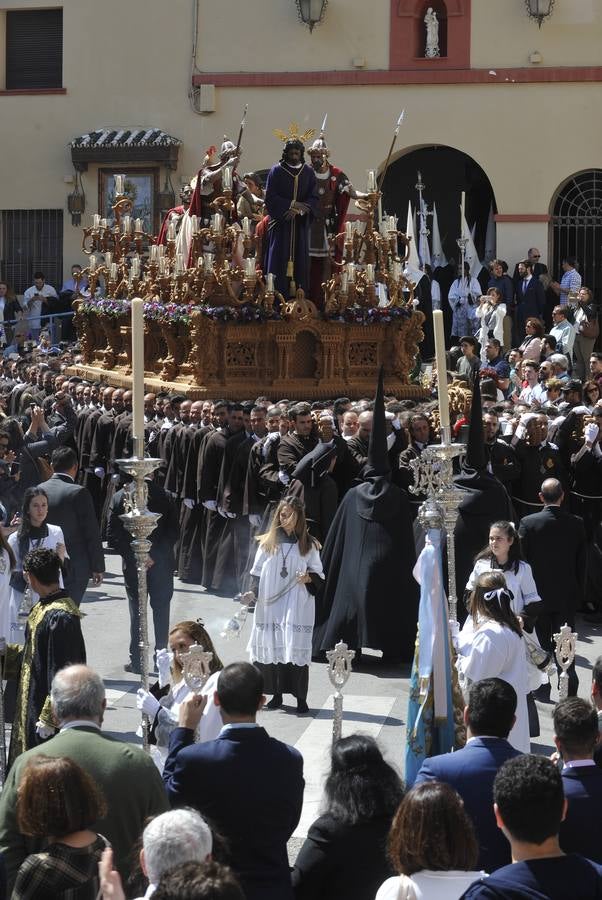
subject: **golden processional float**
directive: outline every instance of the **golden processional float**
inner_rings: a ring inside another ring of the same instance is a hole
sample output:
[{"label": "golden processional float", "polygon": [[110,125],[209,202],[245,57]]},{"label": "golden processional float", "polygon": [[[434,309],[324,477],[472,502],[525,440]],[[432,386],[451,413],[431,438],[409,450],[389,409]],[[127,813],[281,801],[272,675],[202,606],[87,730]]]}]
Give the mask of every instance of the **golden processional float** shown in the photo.
[{"label": "golden processional float", "polygon": [[[144,300],[144,361],[146,389],[173,389],[193,399],[214,395],[230,399],[266,394],[293,399],[371,396],[380,365],[384,369],[386,391],[400,398],[424,398],[424,387],[409,380],[416,363],[424,315],[414,307],[414,284],[403,275],[410,243],[393,216],[384,216],[377,225],[378,188],[374,172],[368,172],[368,194],[355,202],[360,212],[357,221],[347,221],[342,232],[329,238],[333,275],[323,284],[324,300],[322,311],[300,290],[286,299],[274,289],[274,276],[263,272],[260,242],[247,219],[237,223],[231,169],[225,167],[221,194],[212,201],[213,214],[207,224],[190,215],[190,251],[187,255],[177,252],[176,225],[169,223],[164,244],[143,230],[142,219],[132,219],[133,202],[125,193],[125,176],[116,175],[112,222],[94,214],[91,225],[84,229],[82,248],[89,260],[81,275],[89,281],[89,296],[74,300],[75,318],[82,359],[71,371],[92,380],[102,379],[122,388],[131,384],[131,299],[138,296]],[[99,283],[104,285],[105,297],[94,297]]]}]

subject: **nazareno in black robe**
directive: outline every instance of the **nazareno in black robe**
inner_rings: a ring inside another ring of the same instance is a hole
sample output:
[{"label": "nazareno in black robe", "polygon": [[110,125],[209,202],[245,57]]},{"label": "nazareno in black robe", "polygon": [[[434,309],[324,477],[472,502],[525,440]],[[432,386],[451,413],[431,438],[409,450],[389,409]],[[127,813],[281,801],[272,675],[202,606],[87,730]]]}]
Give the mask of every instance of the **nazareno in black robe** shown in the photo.
[{"label": "nazareno in black robe", "polygon": [[403,662],[412,662],[416,636],[419,596],[419,587],[412,574],[416,559],[410,503],[402,489],[391,483],[386,441],[382,375],[381,371],[375,402],[372,429],[364,483],[350,489],[342,500],[328,533],[322,552],[325,581],[322,596],[317,598],[313,645],[314,656],[333,648],[340,639],[356,650],[363,647],[382,650],[384,656]]}]

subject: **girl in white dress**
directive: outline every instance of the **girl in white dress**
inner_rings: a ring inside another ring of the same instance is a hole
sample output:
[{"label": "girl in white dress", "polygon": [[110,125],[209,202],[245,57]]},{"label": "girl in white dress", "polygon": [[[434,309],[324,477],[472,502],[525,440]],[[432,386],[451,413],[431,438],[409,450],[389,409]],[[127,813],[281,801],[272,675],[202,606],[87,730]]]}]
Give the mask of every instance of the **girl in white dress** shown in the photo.
[{"label": "girl in white dress", "polygon": [[[15,556],[15,566],[11,577],[9,605],[10,611],[10,632],[6,637],[12,643],[24,644],[24,634],[27,615],[19,617],[19,612],[27,586],[23,576],[23,561],[31,550],[42,548],[55,550],[63,563],[68,556],[66,551],[64,535],[61,528],[46,521],[48,513],[48,499],[43,487],[30,487],[25,491],[19,528],[9,536],[8,543]],[[31,609],[39,599],[39,595],[29,587]],[[60,586],[64,588],[62,573],[60,579]]]},{"label": "girl in white dress", "polygon": [[457,665],[461,687],[466,694],[471,684],[485,678],[499,677],[513,686],[517,695],[516,722],[507,740],[520,752],[529,753],[530,742],[527,694],[529,690],[527,660],[520,622],[512,610],[510,594],[506,586],[504,575],[498,571],[490,571],[478,576],[470,598],[470,614],[460,632],[457,641]]},{"label": "girl in white dress", "polygon": [[168,639],[169,649],[158,650],[156,656],[159,679],[158,683],[152,687],[150,692],[140,688],[137,692],[137,707],[149,716],[151,724],[150,738],[152,754],[158,767],[162,771],[168,754],[170,734],[177,726],[180,705],[191,692],[184,679],[182,657],[194,645],[200,646],[206,651],[213,653],[213,658],[209,664],[210,676],[200,693],[209,698],[195,735],[195,741],[201,743],[216,739],[223,725],[218,707],[212,702],[217,686],[217,680],[223,664],[208,633],[200,619],[196,621],[182,621],[171,628]]},{"label": "girl in white dress", "polygon": [[283,693],[291,693],[296,697],[298,713],[308,713],[307,698],[309,670],[311,660],[315,605],[312,593],[324,578],[318,543],[308,534],[303,503],[297,497],[290,497],[280,502],[274,513],[268,531],[256,538],[259,545],[250,575],[255,578],[255,589],[243,594],[243,602],[252,604],[256,601],[252,633],[247,647],[251,660],[263,673],[266,692],[274,695],[266,706],[267,710],[282,707]]},{"label": "girl in white dress", "polygon": [[519,537],[513,522],[499,521],[492,524],[489,531],[489,544],[477,556],[466,586],[466,592],[470,592],[474,589],[478,576],[488,571],[497,570],[503,572],[507,587],[512,594],[511,606],[514,613],[527,618],[535,617],[542,604],[534,579],[530,565],[522,559]]},{"label": "girl in white dress", "polygon": [[0,529],[0,637],[5,637],[8,642],[11,632],[11,615],[10,600],[11,590],[10,583],[12,570],[16,567],[15,554],[3,533]]},{"label": "girl in white dress", "polygon": [[500,341],[500,345],[504,348],[504,320],[507,311],[506,304],[502,302],[502,295],[500,290],[494,287],[488,290],[487,295],[483,295],[479,298],[479,302],[474,311],[478,324],[476,335],[481,345],[481,359],[487,366],[487,359],[485,351],[486,345],[490,335]]}]

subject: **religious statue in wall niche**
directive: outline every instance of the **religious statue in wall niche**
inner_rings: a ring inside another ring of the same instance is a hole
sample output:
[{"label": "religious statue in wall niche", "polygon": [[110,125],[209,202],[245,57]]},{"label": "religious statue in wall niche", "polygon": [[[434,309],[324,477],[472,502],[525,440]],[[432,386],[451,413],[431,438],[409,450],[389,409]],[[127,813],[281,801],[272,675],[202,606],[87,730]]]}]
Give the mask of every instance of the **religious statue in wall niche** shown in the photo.
[{"label": "religious statue in wall niche", "polygon": [[439,24],[436,13],[431,6],[426,11],[424,19],[426,30],[426,40],[425,57],[428,58],[440,57],[439,42]]}]

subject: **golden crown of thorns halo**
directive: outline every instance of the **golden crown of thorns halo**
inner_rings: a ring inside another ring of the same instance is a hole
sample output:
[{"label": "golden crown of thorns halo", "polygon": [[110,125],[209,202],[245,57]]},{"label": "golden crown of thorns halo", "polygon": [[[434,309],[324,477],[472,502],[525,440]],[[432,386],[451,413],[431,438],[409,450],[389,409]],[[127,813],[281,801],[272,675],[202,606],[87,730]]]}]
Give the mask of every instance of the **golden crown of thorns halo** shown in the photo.
[{"label": "golden crown of thorns halo", "polygon": [[302,133],[299,132],[299,123],[292,122],[289,128],[289,132],[287,133],[279,129],[274,129],[273,132],[276,137],[283,142],[286,142],[290,140],[298,140],[304,143],[308,140],[313,137],[315,133],[315,129],[308,129]]}]

